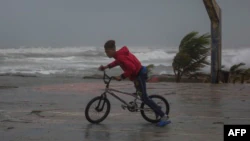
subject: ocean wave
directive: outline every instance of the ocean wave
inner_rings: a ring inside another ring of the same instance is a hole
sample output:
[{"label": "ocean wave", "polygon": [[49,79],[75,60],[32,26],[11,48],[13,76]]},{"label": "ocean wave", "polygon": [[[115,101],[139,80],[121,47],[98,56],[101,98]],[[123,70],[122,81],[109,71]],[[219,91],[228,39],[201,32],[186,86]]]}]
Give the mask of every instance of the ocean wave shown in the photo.
[{"label": "ocean wave", "polygon": [[170,54],[164,51],[160,50],[156,50],[154,51],[142,53],[135,53],[135,57],[136,55],[141,61],[156,60],[166,60],[173,59],[173,58],[175,54]]},{"label": "ocean wave", "polygon": [[99,49],[95,47],[71,47],[57,48],[53,48],[49,47],[47,48],[42,47],[38,48],[21,48],[13,49],[15,48],[7,49],[0,49],[0,56],[11,57],[23,57],[21,58],[28,57],[45,57],[43,58],[50,57],[59,57],[78,56],[105,56],[104,52],[102,51],[101,53],[100,49]]},{"label": "ocean wave", "polygon": [[[14,48],[8,49],[0,49],[0,56],[9,57],[23,57],[21,58],[28,57],[39,57],[47,58],[54,57],[52,58],[61,57],[77,56],[88,57],[94,56],[99,57],[106,57],[106,55],[103,48],[91,47],[72,47],[56,48],[52,48],[48,47],[48,48],[41,47],[39,48],[24,48],[12,49]],[[170,53],[164,52],[166,51],[162,49],[154,50],[156,49],[142,48],[133,48],[131,47],[130,51],[134,53],[136,55],[143,60],[153,59],[157,59],[158,56],[160,60],[162,58],[168,58],[169,55],[172,56],[174,55],[170,55],[175,53]]]},{"label": "ocean wave", "polygon": [[[75,76],[88,75],[94,73],[100,65],[105,65],[115,60],[107,57],[104,51],[103,47],[75,47],[53,48],[48,47],[48,48],[41,47],[39,48],[29,48],[7,49],[0,49],[0,74],[4,74],[8,73],[17,74],[21,73],[25,74],[44,75],[57,75],[64,76],[62,75]],[[177,52],[178,48],[158,48],[156,49],[148,47],[129,47],[130,51],[136,55],[143,65],[155,64],[155,73],[172,73],[172,63],[173,59]],[[246,67],[250,67],[250,63],[249,58],[250,51],[249,47],[244,49],[222,49],[222,65],[226,65],[226,69],[230,68],[234,64],[242,62],[246,63]],[[210,71],[210,67],[208,66],[201,70],[208,72]],[[210,55],[206,60],[210,61]]]}]

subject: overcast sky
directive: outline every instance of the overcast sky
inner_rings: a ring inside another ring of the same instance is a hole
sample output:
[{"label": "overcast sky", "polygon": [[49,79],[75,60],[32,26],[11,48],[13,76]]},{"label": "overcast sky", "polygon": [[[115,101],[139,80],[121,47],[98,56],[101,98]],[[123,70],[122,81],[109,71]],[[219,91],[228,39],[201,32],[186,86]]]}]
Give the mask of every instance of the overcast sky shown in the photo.
[{"label": "overcast sky", "polygon": [[[210,22],[202,0],[0,0],[0,48],[5,48],[25,46],[61,46],[102,46],[107,39],[115,39],[119,45],[142,46],[162,46],[171,47],[178,46],[182,37],[189,32],[195,30],[202,34],[210,31]],[[223,48],[234,47],[250,47],[250,0],[216,0],[222,9],[223,23]]]}]

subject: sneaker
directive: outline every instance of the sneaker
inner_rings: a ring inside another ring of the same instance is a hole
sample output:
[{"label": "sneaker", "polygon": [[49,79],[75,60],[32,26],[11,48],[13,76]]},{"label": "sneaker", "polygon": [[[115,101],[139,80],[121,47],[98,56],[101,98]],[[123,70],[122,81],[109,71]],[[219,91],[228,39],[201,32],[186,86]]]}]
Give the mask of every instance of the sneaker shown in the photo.
[{"label": "sneaker", "polygon": [[161,118],[161,119],[157,124],[157,126],[162,127],[164,127],[166,125],[171,123],[171,122],[166,114],[165,116]]}]

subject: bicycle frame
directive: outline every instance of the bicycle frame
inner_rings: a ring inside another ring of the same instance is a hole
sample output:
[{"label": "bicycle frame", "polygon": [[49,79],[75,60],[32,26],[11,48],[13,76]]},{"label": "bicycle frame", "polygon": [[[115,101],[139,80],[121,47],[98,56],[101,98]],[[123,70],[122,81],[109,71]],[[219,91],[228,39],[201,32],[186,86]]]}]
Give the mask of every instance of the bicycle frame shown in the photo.
[{"label": "bicycle frame", "polygon": [[[106,74],[105,70],[104,72],[103,79],[106,86],[105,90],[101,95],[94,98],[88,103],[86,108],[85,111],[85,115],[87,120],[92,123],[99,123],[103,121],[108,115],[110,111],[111,105],[109,99],[107,98],[107,94],[109,94],[120,101],[122,103],[121,107],[125,110],[126,109],[131,112],[140,112],[143,118],[147,121],[154,123],[158,122],[160,120],[159,116],[150,106],[143,102],[142,98],[136,93],[137,94],[125,92],[110,88],[109,87],[110,81],[116,77],[110,77]],[[93,104],[95,109],[94,113],[98,112],[97,113],[99,116],[99,112],[104,112],[103,116],[97,119],[92,119],[89,114],[91,105]],[[157,95],[152,95],[148,97],[151,98],[155,98],[160,100],[163,101],[164,106],[163,108],[166,107],[167,108],[164,110],[164,114],[165,112],[169,112],[169,105],[167,101],[161,96]],[[114,93],[118,93],[134,97],[134,101],[127,102],[117,95]],[[150,117],[144,112],[149,112],[153,115],[153,119],[151,115]],[[158,108],[162,109],[162,107],[162,106],[157,103]],[[92,103],[97,102],[98,102],[98,105]],[[139,102],[136,101],[139,100]],[[105,108],[106,110],[103,109]]]},{"label": "bicycle frame", "polygon": [[[107,97],[106,95],[107,93],[111,95],[112,96],[117,99],[124,104],[129,107],[133,106],[129,104],[124,100],[118,96],[113,92],[115,92],[126,95],[131,96],[135,98],[134,101],[135,102],[137,101],[135,100],[140,100],[141,102],[141,98],[137,95],[132,93],[129,93],[121,91],[115,89],[109,88],[109,85],[112,79],[114,79],[114,77],[109,77],[106,73],[104,70],[104,74],[103,78],[105,85],[106,83],[106,88],[104,93],[101,95],[106,98]],[[107,79],[108,79],[108,81],[104,80]]]}]

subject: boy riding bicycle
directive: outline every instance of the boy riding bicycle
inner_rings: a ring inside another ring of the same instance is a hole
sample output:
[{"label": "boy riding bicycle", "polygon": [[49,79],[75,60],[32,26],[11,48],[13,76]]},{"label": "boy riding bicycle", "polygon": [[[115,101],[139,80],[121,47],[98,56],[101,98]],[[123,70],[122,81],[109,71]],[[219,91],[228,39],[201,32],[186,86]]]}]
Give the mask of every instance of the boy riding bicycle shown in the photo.
[{"label": "boy riding bicycle", "polygon": [[170,119],[169,121],[168,116],[158,107],[156,103],[149,98],[148,97],[146,90],[147,71],[146,67],[141,65],[140,61],[130,52],[126,46],[122,47],[120,50],[116,51],[116,47],[115,42],[114,40],[108,40],[104,45],[104,47],[106,54],[109,58],[113,58],[116,60],[106,66],[101,66],[100,65],[99,70],[104,70],[108,68],[110,69],[119,65],[122,69],[125,72],[119,76],[114,77],[116,80],[121,81],[122,79],[129,78],[132,82],[133,80],[137,91],[141,92],[141,98],[143,102],[153,109],[156,114],[161,117],[161,119],[157,124],[157,126],[164,126],[170,123]]}]

